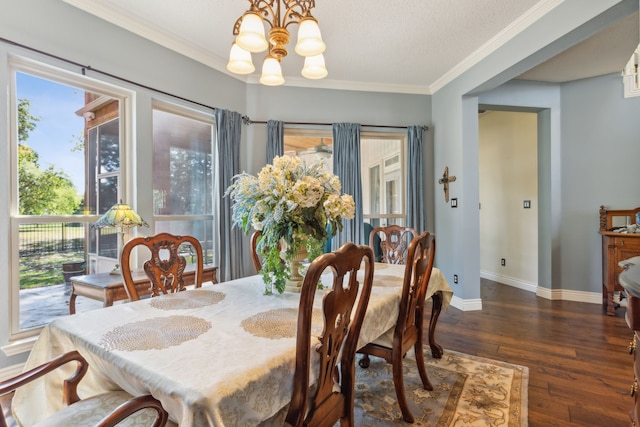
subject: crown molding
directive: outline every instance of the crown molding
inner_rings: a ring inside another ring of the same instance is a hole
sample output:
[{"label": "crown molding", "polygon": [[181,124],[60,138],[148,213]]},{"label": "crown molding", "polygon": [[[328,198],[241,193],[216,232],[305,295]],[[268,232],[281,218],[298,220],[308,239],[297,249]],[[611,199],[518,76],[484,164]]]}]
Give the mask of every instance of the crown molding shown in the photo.
[{"label": "crown molding", "polygon": [[497,34],[466,58],[460,62],[432,84],[429,88],[429,92],[433,94],[458,77],[502,46],[521,32],[541,18],[562,3],[565,0],[546,0],[538,3],[524,14]]},{"label": "crown molding", "polygon": [[[214,58],[209,51],[178,39],[175,35],[159,30],[123,13],[114,12],[111,8],[106,8],[90,0],[62,0],[66,3],[144,38],[171,50],[179,53],[247,84],[259,84],[259,74],[254,74],[247,76],[238,75],[230,72],[226,69],[226,59]],[[431,95],[429,88],[425,86],[419,86],[335,80],[328,79],[314,80],[287,76],[285,86],[343,90]]]},{"label": "crown molding", "polygon": [[[375,82],[366,82],[335,80],[330,79],[314,80],[293,77],[288,77],[285,86],[360,91],[431,95],[458,77],[502,46],[518,34],[563,2],[565,0],[544,0],[537,4],[516,20],[429,86],[413,85],[390,84]],[[247,84],[259,84],[258,75],[242,76],[229,72],[226,68],[226,59],[215,57],[208,50],[187,42],[180,40],[174,35],[152,27],[124,13],[120,13],[90,0],[62,0],[66,3],[140,36],[146,39],[201,63]]]},{"label": "crown molding", "polygon": [[[377,83],[341,80],[324,79],[318,80],[312,80],[299,77],[287,77],[284,86],[318,89],[340,90],[351,91],[375,92],[404,94],[412,94],[431,95],[427,86],[417,86]],[[249,84],[259,84],[259,75],[252,75],[245,82]]]},{"label": "crown molding", "polygon": [[228,75],[235,76],[226,70],[226,60],[216,58],[208,51],[193,44],[179,40],[176,35],[156,29],[137,19],[122,13],[114,12],[111,8],[106,8],[89,0],[62,0],[66,3],[117,26],[125,29],[139,36],[159,45],[183,55]]}]

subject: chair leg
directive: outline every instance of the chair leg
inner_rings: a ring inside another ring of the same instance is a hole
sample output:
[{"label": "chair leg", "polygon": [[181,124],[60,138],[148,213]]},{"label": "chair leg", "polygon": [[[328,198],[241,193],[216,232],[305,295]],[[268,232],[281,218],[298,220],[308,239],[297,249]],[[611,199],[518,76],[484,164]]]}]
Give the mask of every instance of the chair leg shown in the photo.
[{"label": "chair leg", "polygon": [[430,319],[429,330],[429,343],[433,357],[438,359],[442,358],[443,353],[443,349],[440,345],[435,342],[435,331],[437,323],[442,306],[442,293],[439,291],[432,295],[432,310]]},{"label": "chair leg", "polygon": [[426,390],[432,391],[433,387],[427,375],[426,370],[424,359],[424,355],[422,341],[420,338],[416,343],[414,347],[416,362],[420,377],[423,385]]},{"label": "chair leg", "polygon": [[404,388],[402,367],[403,367],[403,356],[397,352],[393,353],[392,360],[393,380],[397,398],[403,417],[404,421],[408,423],[414,423],[414,418],[410,410],[407,402]]},{"label": "chair leg", "polygon": [[369,367],[370,365],[370,359],[368,354],[364,354],[358,363],[360,367],[365,369]]}]

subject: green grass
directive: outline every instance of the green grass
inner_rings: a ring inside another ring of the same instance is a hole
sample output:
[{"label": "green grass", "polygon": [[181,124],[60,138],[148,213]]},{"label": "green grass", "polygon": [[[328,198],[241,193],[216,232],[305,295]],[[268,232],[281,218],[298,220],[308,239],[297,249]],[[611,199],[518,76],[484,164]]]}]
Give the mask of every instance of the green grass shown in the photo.
[{"label": "green grass", "polygon": [[84,252],[68,252],[64,253],[56,253],[44,255],[34,255],[20,258],[20,289],[24,289],[62,284],[64,283],[62,264],[65,262],[75,261],[84,259]]},{"label": "green grass", "polygon": [[63,262],[85,260],[84,246],[84,225],[68,225],[64,227],[59,224],[29,224],[20,226],[20,250],[19,273],[20,289],[57,285],[64,283],[63,268]]}]

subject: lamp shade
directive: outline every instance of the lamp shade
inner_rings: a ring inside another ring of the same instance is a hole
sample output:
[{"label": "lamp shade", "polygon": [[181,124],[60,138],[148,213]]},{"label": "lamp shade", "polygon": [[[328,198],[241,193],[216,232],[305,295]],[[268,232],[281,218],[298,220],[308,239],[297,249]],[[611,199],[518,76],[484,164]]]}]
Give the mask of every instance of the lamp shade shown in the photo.
[{"label": "lamp shade", "polygon": [[262,69],[262,74],[260,78],[260,83],[270,86],[276,86],[284,84],[284,78],[282,74],[280,63],[277,59],[269,55],[265,58]]},{"label": "lamp shade", "polygon": [[301,72],[303,76],[309,79],[320,79],[325,77],[329,74],[325,66],[324,56],[321,54],[318,55],[306,57],[304,62],[304,66]]},{"label": "lamp shade", "polygon": [[248,11],[243,15],[238,35],[236,37],[236,43],[243,49],[249,52],[255,53],[265,51],[268,47],[268,43],[265,37],[265,31],[262,18],[257,12]]},{"label": "lamp shade", "polygon": [[126,228],[130,228],[138,226],[144,226],[148,227],[148,225],[129,205],[121,203],[117,203],[110,208],[94,225],[97,228],[104,228],[111,227],[123,229]]},{"label": "lamp shade", "polygon": [[230,54],[229,61],[227,65],[227,69],[232,72],[238,74],[249,74],[256,70],[252,62],[251,53],[243,49],[236,43],[234,43],[231,48]]},{"label": "lamp shade", "polygon": [[294,50],[300,55],[305,57],[319,55],[325,51],[326,46],[322,39],[319,27],[317,21],[312,17],[305,17],[300,21],[299,25],[297,43]]}]

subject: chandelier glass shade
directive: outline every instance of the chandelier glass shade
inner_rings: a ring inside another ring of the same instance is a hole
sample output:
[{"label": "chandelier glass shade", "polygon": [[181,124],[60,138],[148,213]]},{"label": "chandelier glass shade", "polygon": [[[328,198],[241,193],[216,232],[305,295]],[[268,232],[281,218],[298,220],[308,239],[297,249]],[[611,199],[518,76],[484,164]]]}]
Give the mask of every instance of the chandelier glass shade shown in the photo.
[{"label": "chandelier glass shade", "polygon": [[280,63],[276,58],[268,55],[265,59],[263,65],[262,70],[262,74],[260,78],[260,82],[265,85],[272,86],[276,86],[280,85],[284,83],[284,78],[282,74]]},{"label": "chandelier glass shade", "polygon": [[313,56],[309,56],[305,58],[304,66],[301,73],[305,77],[309,79],[320,79],[325,77],[328,73],[325,66],[324,58],[325,57],[321,54]]},{"label": "chandelier glass shade", "polygon": [[228,70],[234,73],[239,74],[250,74],[255,71],[255,67],[252,62],[251,53],[248,51],[243,49],[236,43],[234,43],[231,49],[229,61],[227,65]]},{"label": "chandelier glass shade", "polygon": [[[256,70],[252,62],[251,53],[259,53],[269,50],[263,61],[262,74],[260,80],[262,84],[274,86],[283,84],[284,80],[281,69],[280,62],[288,53],[286,46],[290,40],[289,25],[298,24],[298,34],[295,52],[305,58],[305,64],[301,74],[305,77],[311,79],[319,79],[324,77],[328,74],[322,53],[327,49],[321,35],[317,20],[311,15],[311,11],[315,6],[315,0],[248,0],[250,7],[236,22],[233,29],[233,33],[236,37],[230,53],[227,69],[235,74],[249,74]],[[265,24],[270,28],[265,36]]]}]

